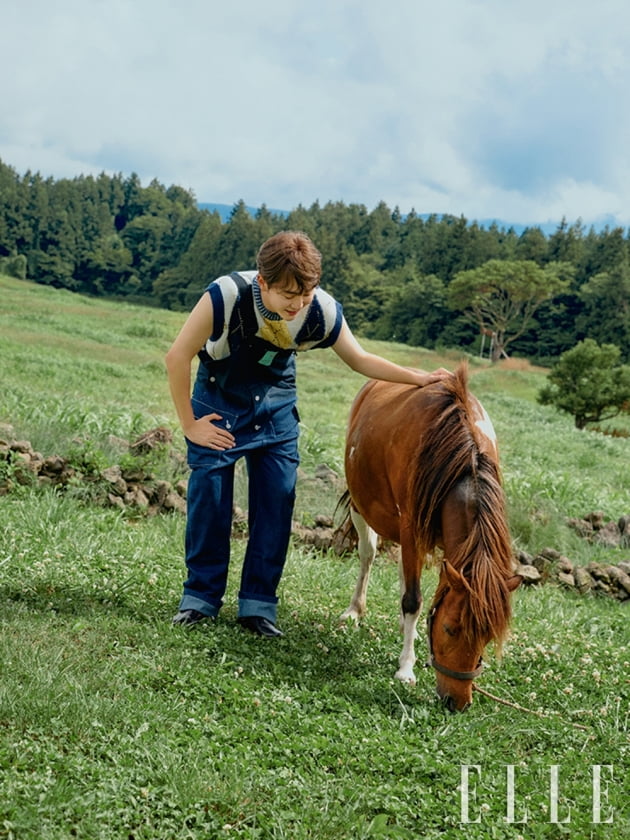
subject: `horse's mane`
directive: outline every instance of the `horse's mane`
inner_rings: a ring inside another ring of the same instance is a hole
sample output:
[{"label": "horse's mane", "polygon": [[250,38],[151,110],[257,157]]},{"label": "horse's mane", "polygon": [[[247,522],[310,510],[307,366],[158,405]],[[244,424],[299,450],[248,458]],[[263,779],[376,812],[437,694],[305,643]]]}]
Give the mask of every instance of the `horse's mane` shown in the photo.
[{"label": "horse's mane", "polygon": [[[511,615],[509,591],[506,582],[512,573],[511,541],[506,518],[505,501],[499,466],[494,457],[483,452],[470,401],[467,364],[463,362],[456,370],[452,379],[430,386],[430,399],[423,412],[423,431],[417,454],[417,469],[411,471],[410,491],[414,504],[416,540],[421,555],[431,553],[440,542],[442,525],[441,510],[448,494],[460,484],[466,482],[475,505],[474,522],[469,534],[454,555],[445,558],[461,575],[469,594],[461,618],[463,631],[469,639],[492,638],[500,645],[506,635]],[[437,604],[448,585],[443,575],[434,599]]]}]

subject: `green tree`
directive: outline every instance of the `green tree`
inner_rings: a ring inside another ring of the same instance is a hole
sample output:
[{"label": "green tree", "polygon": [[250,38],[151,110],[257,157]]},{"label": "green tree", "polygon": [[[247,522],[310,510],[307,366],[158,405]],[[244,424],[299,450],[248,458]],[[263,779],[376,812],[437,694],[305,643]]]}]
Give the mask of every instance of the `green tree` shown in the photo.
[{"label": "green tree", "polygon": [[573,272],[573,267],[566,263],[550,263],[544,269],[531,260],[491,260],[478,268],[458,273],[448,287],[447,300],[451,309],[462,311],[468,320],[477,324],[481,331],[492,335],[492,360],[496,361],[502,356],[507,356],[506,348],[526,331],[536,311],[544,301],[549,300],[567,287]]},{"label": "green tree", "polygon": [[512,351],[528,358],[537,360],[542,364],[549,366],[554,363],[561,354],[575,345],[584,336],[579,334],[576,327],[576,319],[583,308],[574,294],[561,293],[550,300],[544,301],[536,312],[526,332],[512,344]]},{"label": "green tree", "polygon": [[[400,225],[396,221],[386,203],[382,201],[366,216],[361,219],[362,223],[356,235],[348,237],[349,243],[353,245],[358,254],[366,253],[382,255],[384,257],[400,246]],[[350,208],[354,213],[353,218],[355,222],[362,217],[362,207],[355,205]]]},{"label": "green tree", "polygon": [[584,310],[578,319],[578,326],[583,333],[601,343],[606,342],[619,346],[623,361],[630,361],[630,269],[626,258],[614,268],[591,277],[580,289],[579,296],[584,304]]},{"label": "green tree", "polygon": [[11,257],[0,257],[0,274],[4,274],[22,280],[26,279],[27,273],[27,262],[24,254]]},{"label": "green tree", "polygon": [[215,254],[215,263],[213,267],[213,278],[238,270],[254,268],[257,251],[262,243],[259,239],[256,221],[252,217],[242,198],[234,206],[228,223],[223,225]]},{"label": "green tree", "polygon": [[583,263],[585,250],[584,237],[584,227],[580,219],[575,224],[569,225],[564,217],[554,233],[550,236],[548,253],[549,259],[557,261],[567,261],[576,266]]},{"label": "green tree", "polygon": [[119,206],[115,219],[116,230],[120,232],[132,219],[143,213],[146,207],[142,197],[142,190],[141,181],[137,173],[132,173],[128,178],[120,182],[120,186],[122,191],[122,202]]},{"label": "green tree", "polygon": [[310,212],[315,214],[317,222],[316,233],[316,243],[322,252],[332,255],[344,247],[350,248],[358,254],[362,254],[371,250],[370,244],[367,240],[367,208],[363,205],[352,204],[347,206],[340,202],[329,202],[322,208],[316,203],[311,206]]},{"label": "green tree", "polygon": [[593,339],[587,338],[571,349],[563,353],[549,375],[547,384],[541,389],[537,397],[539,404],[551,405],[574,416],[576,428],[582,429],[589,423],[599,422],[615,417],[622,411],[627,411],[630,400],[630,365],[619,365],[620,349],[612,344],[599,345]]},{"label": "green tree", "polygon": [[584,274],[587,279],[594,275],[615,269],[621,263],[628,259],[627,244],[623,228],[618,227],[611,229],[607,226],[596,234],[592,229],[584,240]]},{"label": "green tree", "polygon": [[448,319],[448,310],[446,306],[446,291],[443,281],[434,275],[420,276],[412,265],[408,264],[402,269],[388,273],[391,278],[390,284],[393,290],[385,304],[383,312],[375,322],[366,332],[366,336],[384,340],[396,341],[429,348],[435,347],[438,338]]},{"label": "green tree", "polygon": [[316,215],[312,210],[307,209],[300,204],[290,212],[286,219],[286,228],[290,230],[297,230],[306,233],[313,241],[317,241],[317,228]]},{"label": "green tree", "polygon": [[539,227],[528,227],[522,233],[516,246],[516,259],[531,260],[542,266],[547,261],[548,245],[547,239],[542,231]]},{"label": "green tree", "polygon": [[151,291],[154,279],[159,272],[159,253],[163,238],[167,235],[170,229],[168,219],[162,216],[148,214],[137,216],[125,226],[120,235],[121,239],[132,256],[132,266],[134,274],[137,278],[126,291],[146,295]]},{"label": "green tree", "polygon": [[258,238],[258,244],[261,244],[276,232],[276,218],[272,212],[267,208],[265,204],[262,204],[260,208],[256,211],[255,217],[256,227]]},{"label": "green tree", "polygon": [[387,277],[374,264],[375,256],[370,254],[364,254],[357,256],[351,249],[347,265],[336,279],[334,293],[342,301],[346,318],[352,329],[360,333],[364,332],[367,325],[377,320],[390,296]]},{"label": "green tree", "polygon": [[179,310],[188,310],[196,303],[206,286],[219,275],[217,271],[217,251],[223,227],[219,214],[203,210],[201,216],[201,221],[197,228],[190,245],[178,264],[161,272],[154,282],[152,291],[161,306]]},{"label": "green tree", "polygon": [[15,225],[19,214],[20,196],[20,182],[16,171],[5,164],[0,159],[0,256],[8,256],[15,253],[16,246]]},{"label": "green tree", "polygon": [[132,268],[133,257],[131,252],[124,244],[122,240],[112,227],[110,234],[94,242],[91,250],[84,255],[81,265],[77,267],[77,273],[82,282],[82,289],[90,294],[103,295],[113,294],[118,295],[127,293],[137,285],[137,281],[132,280],[133,275]]},{"label": "green tree", "polygon": [[1,195],[3,208],[8,222],[12,244],[10,250],[14,253],[20,253],[27,254],[33,247],[34,238],[32,210],[30,192],[31,183],[34,176],[28,171],[23,178],[16,177],[15,189],[9,191],[7,196],[3,188]]}]

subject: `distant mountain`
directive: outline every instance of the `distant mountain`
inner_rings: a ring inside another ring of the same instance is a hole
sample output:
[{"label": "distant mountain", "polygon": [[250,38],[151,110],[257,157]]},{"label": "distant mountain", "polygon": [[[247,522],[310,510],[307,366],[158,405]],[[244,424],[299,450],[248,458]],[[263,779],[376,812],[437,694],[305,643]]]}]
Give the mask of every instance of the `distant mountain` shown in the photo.
[{"label": "distant mountain", "polygon": [[[508,223],[498,219],[485,219],[476,221],[481,228],[488,228],[495,224],[501,229],[513,229],[519,236],[525,230],[529,228],[539,228],[544,234],[548,236],[556,232],[562,220],[539,223],[522,224],[518,223]],[[621,224],[612,215],[607,215],[599,218],[598,220],[590,222],[584,222],[579,219],[567,219],[567,224],[570,225],[580,222],[583,226],[587,233],[591,228],[598,234],[607,227],[611,230],[620,227],[626,227]]]},{"label": "distant mountain", "polygon": [[[236,204],[236,202],[231,205],[215,203],[198,203],[198,208],[207,210],[210,212],[217,212],[223,222],[228,222]],[[267,208],[270,213],[278,215],[287,216],[290,211]],[[251,215],[254,217],[260,208],[256,208],[248,206],[246,208]]]},{"label": "distant mountain", "polygon": [[[538,227],[547,236],[553,234],[558,228],[560,222],[549,221],[542,223],[525,224],[506,222],[499,219],[484,219],[478,220],[468,219],[469,223],[477,222],[479,227],[487,229],[493,225],[506,230],[513,229],[518,236],[528,228]],[[210,212],[218,212],[223,222],[228,222],[236,204],[231,205],[215,203],[198,203],[199,208],[206,209]],[[592,223],[585,223],[584,226],[587,231],[592,227],[596,232],[600,232],[607,226],[611,229],[620,226],[613,216],[608,216]],[[287,217],[290,211],[277,209],[267,208],[271,214]],[[430,214],[417,214],[419,218],[426,220],[434,216],[441,218],[443,214]],[[247,206],[248,212],[254,217],[260,208],[259,208]],[[577,220],[568,220],[568,224],[572,224]]]}]

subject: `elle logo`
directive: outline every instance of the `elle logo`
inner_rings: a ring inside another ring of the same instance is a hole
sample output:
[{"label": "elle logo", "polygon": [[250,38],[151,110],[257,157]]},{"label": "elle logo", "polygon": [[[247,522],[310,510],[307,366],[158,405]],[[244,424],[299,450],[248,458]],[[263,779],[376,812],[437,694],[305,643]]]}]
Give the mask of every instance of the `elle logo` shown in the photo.
[{"label": "elle logo", "polygon": [[[461,765],[460,802],[460,823],[482,823],[481,811],[488,810],[488,805],[476,807],[476,816],[471,817],[471,809],[477,797],[476,781],[481,778],[481,765]],[[613,808],[606,815],[602,817],[602,799],[608,801],[608,785],[613,779],[613,765],[591,765],[592,789],[592,823],[613,823]],[[549,823],[571,823],[570,807],[566,809],[566,814],[559,815],[560,765],[549,765]],[[516,808],[517,796],[516,792],[515,765],[506,765],[506,811],[505,822],[510,823],[527,823],[529,816],[526,808],[521,809],[517,817]]]}]

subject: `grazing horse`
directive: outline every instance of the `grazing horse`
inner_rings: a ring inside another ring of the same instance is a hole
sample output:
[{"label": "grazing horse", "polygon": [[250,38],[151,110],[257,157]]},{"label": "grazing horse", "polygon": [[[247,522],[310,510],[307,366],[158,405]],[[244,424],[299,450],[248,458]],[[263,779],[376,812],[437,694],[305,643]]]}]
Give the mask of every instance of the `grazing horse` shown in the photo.
[{"label": "grazing horse", "polygon": [[467,365],[461,364],[450,379],[421,388],[372,380],[363,387],[352,404],[346,440],[345,466],[350,514],[359,538],[360,575],[351,602],[341,618],[358,620],[365,614],[367,586],[379,536],[401,545],[401,624],[404,640],[396,678],[415,685],[414,639],[421,606],[420,578],[426,557],[440,548],[441,563],[439,581],[428,619],[429,664],[436,670],[438,694],[450,711],[462,711],[472,704],[472,681],[481,673],[483,648],[493,639],[499,648],[507,633],[511,615],[510,595],[523,579],[513,575],[511,547],[494,430],[486,411],[467,388]]}]

